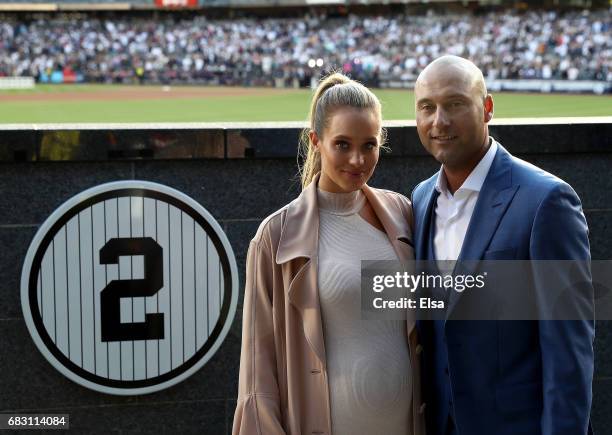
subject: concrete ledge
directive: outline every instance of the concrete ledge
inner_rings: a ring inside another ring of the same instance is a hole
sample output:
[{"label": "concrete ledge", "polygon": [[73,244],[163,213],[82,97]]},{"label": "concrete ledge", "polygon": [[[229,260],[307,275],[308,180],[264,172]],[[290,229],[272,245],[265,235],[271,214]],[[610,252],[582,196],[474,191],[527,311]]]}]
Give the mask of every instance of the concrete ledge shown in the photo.
[{"label": "concrete ledge", "polygon": [[[158,123],[128,124],[10,124],[0,125],[0,161],[10,162],[29,161],[85,161],[215,159],[274,158],[295,158],[300,134],[307,123],[300,121],[296,122],[258,123]],[[491,123],[490,133],[511,151],[520,154],[612,153],[612,117],[586,117],[578,118],[499,119]],[[388,145],[392,151],[383,155],[387,157],[427,155],[420,143],[414,121],[386,121],[384,125],[388,132]]]}]

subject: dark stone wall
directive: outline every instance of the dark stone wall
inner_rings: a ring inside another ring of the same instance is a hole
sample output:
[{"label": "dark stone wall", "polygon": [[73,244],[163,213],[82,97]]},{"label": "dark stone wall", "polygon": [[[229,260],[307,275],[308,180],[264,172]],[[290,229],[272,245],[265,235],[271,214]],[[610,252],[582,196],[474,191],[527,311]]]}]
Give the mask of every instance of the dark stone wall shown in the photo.
[{"label": "dark stone wall", "polygon": [[[0,270],[0,413],[15,412],[69,413],[73,432],[109,434],[142,433],[230,434],[237,390],[242,316],[242,289],[235,319],[230,332],[216,355],[197,373],[174,387],[154,394],[132,397],[112,396],[94,392],[75,384],[56,371],[37,350],[24,323],[20,300],[20,275],[27,248],[38,227],[63,202],[85,189],[105,182],[129,179],[138,179],[162,183],[182,191],[202,204],[220,223],[227,235],[237,256],[241,288],[244,284],[244,266],[247,246],[262,219],[294,198],[299,192],[295,154],[296,129],[238,129],[213,132],[171,130],[166,133],[186,144],[181,151],[161,156],[155,147],[149,146],[156,131],[142,130],[130,132],[132,138],[109,153],[107,149],[85,152],[96,143],[71,143],[76,155],[60,154],[63,158],[41,158],[41,139],[34,139],[31,131],[0,131],[0,250],[2,257]],[[593,259],[612,259],[612,152],[610,123],[573,125],[497,126],[491,129],[509,151],[559,176],[571,184],[581,197],[589,225]],[[413,126],[389,128],[392,153],[382,158],[371,185],[410,194],[412,187],[438,170],[438,164],[421,150]],[[598,434],[606,434],[612,424],[612,326],[607,321],[597,324],[596,365],[592,419]],[[197,137],[208,137],[191,146]],[[30,142],[20,142],[20,138],[30,137]],[[136,148],[135,141],[146,145]]]}]

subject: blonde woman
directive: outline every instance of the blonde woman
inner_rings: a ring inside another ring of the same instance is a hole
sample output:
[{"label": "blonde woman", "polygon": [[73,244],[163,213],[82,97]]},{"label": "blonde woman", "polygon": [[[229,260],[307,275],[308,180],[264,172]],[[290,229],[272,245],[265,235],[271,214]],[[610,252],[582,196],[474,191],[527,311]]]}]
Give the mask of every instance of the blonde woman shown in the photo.
[{"label": "blonde woman", "polygon": [[233,433],[266,435],[285,434],[418,435],[422,433],[419,380],[414,322],[362,320],[360,308],[360,260],[407,260],[413,258],[411,226],[412,214],[410,202],[398,193],[368,187],[367,183],[376,168],[383,139],[380,102],[366,87],[337,72],[324,79],[313,96],[310,113],[310,126],[302,142],[305,162],[301,172],[303,190],[299,197],[264,220],[250,244],[248,252],[238,401],[234,419]]}]

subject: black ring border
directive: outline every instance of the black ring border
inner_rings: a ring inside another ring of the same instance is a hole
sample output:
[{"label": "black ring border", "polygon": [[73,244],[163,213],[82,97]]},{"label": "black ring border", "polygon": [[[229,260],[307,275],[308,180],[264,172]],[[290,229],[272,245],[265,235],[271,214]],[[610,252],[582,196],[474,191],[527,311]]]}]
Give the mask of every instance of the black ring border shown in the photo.
[{"label": "black ring border", "polygon": [[[59,218],[46,233],[39,246],[33,259],[29,279],[29,293],[30,313],[39,336],[52,355],[66,368],[76,375],[90,382],[107,387],[122,389],[131,389],[149,387],[161,384],[178,376],[187,371],[203,358],[211,347],[217,341],[228,318],[230,308],[232,289],[232,279],[228,255],[224,248],[219,236],[206,219],[188,204],[168,194],[147,188],[119,188],[100,193],[75,205]],[[38,307],[37,292],[37,285],[38,275],[44,255],[51,241],[57,233],[70,219],[81,211],[107,199],[126,197],[139,196],[163,201],[176,207],[190,216],[203,228],[212,241],[220,256],[225,283],[223,303],[217,323],[202,347],[189,359],[180,366],[162,375],[147,379],[130,381],[110,379],[95,375],[78,366],[65,356],[53,342],[45,328],[41,317],[37,310],[32,307]]]}]

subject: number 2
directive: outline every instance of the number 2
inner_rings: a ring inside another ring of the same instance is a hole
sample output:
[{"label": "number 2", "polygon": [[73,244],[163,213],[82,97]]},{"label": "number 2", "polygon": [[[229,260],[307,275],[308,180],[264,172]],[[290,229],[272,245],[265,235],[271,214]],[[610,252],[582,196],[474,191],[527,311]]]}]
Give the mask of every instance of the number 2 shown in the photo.
[{"label": "number 2", "polygon": [[163,286],[163,248],[152,238],[146,237],[144,238],[112,238],[99,251],[101,264],[117,264],[120,256],[144,255],[144,279],[120,280],[112,280],[101,292],[101,337],[103,342],[160,339],[164,339],[164,313],[147,313],[144,322],[121,323],[120,314],[120,298],[149,297],[155,295]]}]

